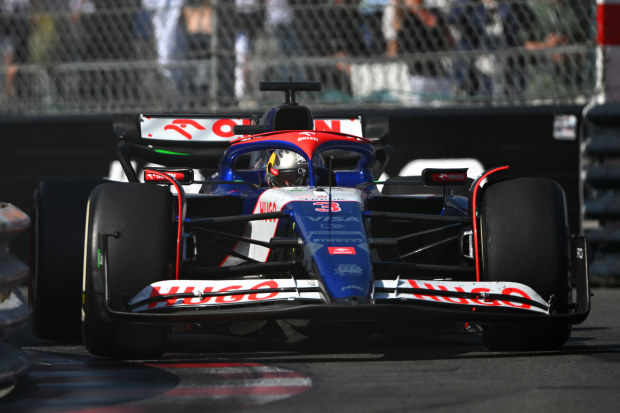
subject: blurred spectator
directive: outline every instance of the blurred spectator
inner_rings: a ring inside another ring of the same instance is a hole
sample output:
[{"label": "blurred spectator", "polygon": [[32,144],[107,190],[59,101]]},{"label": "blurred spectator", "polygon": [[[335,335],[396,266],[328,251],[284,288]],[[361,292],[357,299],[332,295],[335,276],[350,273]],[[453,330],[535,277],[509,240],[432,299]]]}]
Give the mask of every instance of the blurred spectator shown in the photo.
[{"label": "blurred spectator", "polygon": [[360,23],[359,25],[364,46],[364,52],[369,55],[381,55],[385,53],[386,42],[383,33],[383,17],[385,10],[389,3],[389,0],[361,0],[359,5]]},{"label": "blurred spectator", "polygon": [[61,59],[62,44],[58,28],[62,26],[59,20],[60,14],[56,14],[56,9],[67,10],[67,0],[32,0],[33,10],[31,31],[28,40],[28,62],[36,66],[29,72],[30,94],[37,102],[46,105],[52,105],[57,99],[55,66]]},{"label": "blurred spectator", "polygon": [[192,58],[196,55],[203,56],[206,49],[207,51],[211,48],[212,32],[212,10],[210,4],[210,0],[187,0],[183,10],[183,14],[185,22],[187,35],[188,57]]},{"label": "blurred spectator", "polygon": [[[156,55],[155,47],[153,23],[149,11],[144,6],[141,0],[130,0],[129,8],[131,7],[130,17],[131,23],[131,33],[130,37],[133,41],[133,46],[128,50],[132,50],[136,59],[140,60],[145,59],[154,59]],[[101,6],[97,8],[101,11]],[[103,24],[99,27],[105,27]]]},{"label": "blurred spectator", "polygon": [[[57,24],[59,36],[59,49],[60,59],[65,62],[74,63],[92,59],[96,40],[92,38],[94,18],[96,8],[94,0],[65,0],[61,14],[57,18]],[[82,77],[75,75],[79,72],[72,68],[55,73],[57,94],[57,100],[63,100],[67,102],[71,102],[92,96],[92,91],[84,84]]]},{"label": "blurred spectator", "polygon": [[456,55],[454,66],[454,73],[460,91],[469,96],[488,95],[491,87],[489,77],[480,71],[476,64],[479,55],[471,52],[480,51],[488,47],[486,43],[487,35],[486,30],[491,18],[483,0],[455,0],[452,5],[448,19],[450,25],[456,29],[458,36],[456,43],[456,51],[461,53]]},{"label": "blurred spectator", "polygon": [[330,0],[322,9],[323,13],[322,18],[325,23],[322,43],[325,48],[324,56],[337,57],[336,63],[332,65],[321,65],[320,78],[322,85],[324,101],[340,102],[350,100],[352,95],[351,74],[351,65],[349,61],[351,57],[359,57],[368,53],[363,37],[362,28],[359,24],[361,20],[361,14],[359,8],[359,0]]},{"label": "blurred spectator", "polygon": [[0,51],[2,64],[5,68],[4,79],[4,92],[7,97],[14,97],[19,91],[16,86],[19,66],[27,61],[28,57],[28,39],[30,35],[31,27],[30,17],[31,5],[29,0],[1,0],[0,5]]},{"label": "blurred spectator", "polygon": [[[92,27],[87,21],[89,16],[92,16],[95,12],[95,3],[91,0],[65,0],[63,12],[63,30],[59,30],[61,38],[63,60],[73,62],[89,58],[88,54],[92,53],[92,42],[90,38]],[[57,9],[56,11],[62,11]]]},{"label": "blurred spectator", "polygon": [[258,34],[263,30],[265,18],[263,0],[235,0],[235,6],[236,16],[238,23],[238,32],[243,33],[248,39],[251,46],[253,46]]},{"label": "blurred spectator", "polygon": [[393,0],[386,11],[386,18],[392,23],[386,26],[386,55],[391,58],[401,54],[405,58],[408,64],[410,77],[410,91],[413,104],[423,101],[438,102],[449,98],[451,93],[451,83],[441,60],[443,55],[434,53],[450,50],[453,46],[454,42],[445,17],[437,8],[426,7],[423,0]]},{"label": "blurred spectator", "polygon": [[102,60],[122,60],[140,58],[145,54],[143,50],[138,51],[137,47],[143,46],[141,36],[147,34],[151,36],[153,31],[149,28],[148,11],[142,8],[142,0],[91,0],[95,3],[96,13],[82,15],[82,19],[87,30],[89,39],[88,40],[87,54],[89,59]]},{"label": "blurred spectator", "polygon": [[250,62],[256,46],[256,42],[259,34],[261,34],[264,26],[264,8],[261,0],[235,0],[235,9],[237,21],[237,30],[235,40],[235,96],[240,99],[251,91],[252,93],[257,85],[257,79],[251,79]]},{"label": "blurred spectator", "polygon": [[37,63],[64,62],[75,62],[81,60],[84,55],[85,47],[85,37],[88,33],[82,25],[82,17],[95,13],[95,3],[91,0],[32,0],[34,7],[34,19],[33,30],[29,38],[30,61]]},{"label": "blurred spectator", "polygon": [[300,81],[307,80],[305,71],[301,63],[295,60],[305,55],[305,52],[299,39],[299,35],[295,19],[294,12],[288,0],[265,0],[265,29],[268,33],[278,43],[279,58],[285,60],[278,64],[279,68],[276,72],[276,80],[288,80],[289,76],[295,81]]},{"label": "blurred spectator", "polygon": [[184,32],[183,27],[179,24],[184,4],[184,0],[142,0],[144,8],[150,13],[155,39],[155,44],[160,72],[167,78],[172,80],[174,87],[178,90],[182,89],[182,78],[183,74],[181,69],[170,64],[177,60],[181,59],[186,53]]},{"label": "blurred spectator", "polygon": [[503,72],[504,92],[509,97],[516,97],[521,96],[527,84],[526,61],[526,56],[522,53],[514,53],[512,49],[524,47],[525,43],[533,37],[533,31],[537,23],[535,15],[527,3],[512,3],[498,3],[497,10],[501,24],[501,42],[500,47],[505,52],[502,66]]},{"label": "blurred spectator", "polygon": [[208,94],[209,74],[210,76],[209,65],[205,62],[212,56],[212,35],[213,31],[212,24],[212,9],[209,0],[188,0],[183,10],[187,40],[187,59],[191,61],[195,61],[196,65],[190,66],[186,74],[189,85],[188,95],[198,95],[202,105],[205,105]]},{"label": "blurred spectator", "polygon": [[[499,3],[496,9],[501,22],[503,46],[507,51],[503,66],[504,76],[504,92],[509,97],[522,97],[527,90],[556,87],[563,83],[557,81],[567,75],[574,76],[574,72],[577,68],[568,68],[564,65],[572,61],[557,53],[552,52],[552,49],[569,44],[580,30],[580,23],[572,7],[566,1],[550,0],[545,2],[527,1],[516,3]],[[565,79],[565,83],[570,83],[570,79]]]},{"label": "blurred spectator", "polygon": [[3,7],[4,32],[8,35],[3,60],[8,66],[5,74],[7,95],[12,96],[18,93],[16,85],[20,66],[25,63],[37,65],[22,76],[28,76],[29,89],[20,92],[27,93],[42,103],[49,104],[60,98],[70,98],[76,90],[76,76],[60,74],[54,68],[55,63],[76,61],[80,59],[83,49],[83,34],[80,29],[79,16],[84,11],[93,11],[91,2],[86,0],[34,0],[30,1],[16,0],[4,0]]},{"label": "blurred spectator", "polygon": [[583,73],[583,56],[578,54],[571,54],[566,46],[573,44],[579,37],[581,30],[580,22],[571,5],[572,2],[556,0],[551,0],[544,2],[530,2],[531,7],[535,14],[537,23],[533,31],[533,37],[524,43],[525,50],[543,53],[536,53],[532,60],[538,63],[533,66],[540,68],[531,74],[528,91],[554,90],[565,94],[566,90],[559,91],[558,88],[564,89],[569,86],[576,73]]},{"label": "blurred spectator", "polygon": [[57,28],[57,22],[54,16],[54,10],[61,5],[54,0],[32,0],[33,7],[32,30],[28,39],[29,61],[36,64],[48,64],[59,59],[58,54],[59,38]]}]

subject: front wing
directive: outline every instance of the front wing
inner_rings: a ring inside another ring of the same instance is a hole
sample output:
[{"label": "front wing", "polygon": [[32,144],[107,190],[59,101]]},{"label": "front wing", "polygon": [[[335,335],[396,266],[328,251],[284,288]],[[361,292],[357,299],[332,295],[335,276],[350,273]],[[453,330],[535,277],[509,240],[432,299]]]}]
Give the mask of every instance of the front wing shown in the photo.
[{"label": "front wing", "polygon": [[573,288],[573,299],[566,313],[555,313],[551,303],[545,302],[536,291],[523,284],[511,282],[477,282],[399,278],[392,280],[374,280],[374,299],[373,303],[343,304],[324,303],[320,283],[312,279],[274,278],[233,279],[225,280],[169,280],[153,283],[145,288],[129,301],[127,311],[114,311],[106,304],[107,316],[128,321],[162,323],[272,319],[296,319],[373,320],[391,319],[422,320],[437,319],[489,323],[539,324],[575,324],[584,321],[590,311],[590,292],[588,283],[586,246],[584,237],[576,237],[571,240],[571,281]]},{"label": "front wing", "polygon": [[[132,312],[140,313],[165,309],[180,309],[241,306],[278,302],[283,303],[319,303],[323,301],[318,282],[314,280],[297,280],[292,279],[222,280],[213,281],[199,280],[172,280],[157,282],[146,287],[128,303]],[[450,306],[460,306],[472,311],[478,307],[497,307],[503,309],[515,309],[525,313],[550,314],[550,306],[533,290],[524,284],[499,282],[463,282],[399,279],[395,280],[378,280],[374,281],[375,295],[375,305],[382,303],[392,303],[427,302]]]}]

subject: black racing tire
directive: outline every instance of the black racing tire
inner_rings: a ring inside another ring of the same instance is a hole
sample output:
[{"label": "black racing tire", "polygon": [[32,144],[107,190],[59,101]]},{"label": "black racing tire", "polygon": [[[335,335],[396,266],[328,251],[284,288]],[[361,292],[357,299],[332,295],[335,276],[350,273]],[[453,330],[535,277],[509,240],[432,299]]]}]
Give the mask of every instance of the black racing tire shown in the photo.
[{"label": "black racing tire", "polygon": [[[555,311],[566,312],[571,290],[568,272],[568,228],[565,195],[563,189],[554,180],[535,178],[519,178],[491,184],[483,192],[479,210],[482,253],[482,281],[506,281],[522,283],[532,288],[545,300],[553,299]],[[483,337],[485,345],[492,350],[550,350],[562,347],[571,334],[571,325],[507,325],[489,324],[483,326]]]},{"label": "black racing tire", "polygon": [[99,179],[50,179],[39,183],[34,193],[33,221],[32,225],[29,291],[29,302],[31,309],[33,330],[38,337],[50,340],[71,342],[81,340],[80,316],[85,222],[86,218],[86,206],[90,192],[98,185],[106,181]]},{"label": "black racing tire", "polygon": [[163,324],[138,324],[114,319],[106,309],[105,286],[106,288],[105,271],[107,265],[107,287],[109,308],[114,311],[127,311],[126,304],[129,299],[153,282],[169,279],[174,262],[172,258],[175,246],[173,198],[168,188],[148,184],[132,183],[109,183],[96,188],[89,198],[85,246],[84,285],[84,299],[82,317],[82,341],[90,352],[99,356],[122,359],[138,359],[156,358],[162,355],[167,346],[170,327]]}]

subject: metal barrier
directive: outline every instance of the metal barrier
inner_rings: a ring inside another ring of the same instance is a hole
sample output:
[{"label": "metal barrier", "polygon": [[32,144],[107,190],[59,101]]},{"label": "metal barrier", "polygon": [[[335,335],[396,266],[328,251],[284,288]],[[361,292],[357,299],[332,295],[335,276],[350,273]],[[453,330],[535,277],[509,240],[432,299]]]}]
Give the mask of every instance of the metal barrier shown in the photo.
[{"label": "metal barrier", "polygon": [[27,303],[17,288],[27,280],[29,267],[9,252],[9,242],[11,238],[29,227],[30,219],[27,215],[13,205],[5,203],[0,203],[0,398],[8,393],[13,389],[18,378],[26,374],[31,366],[31,361],[28,355],[20,349],[10,343],[9,337],[15,330],[27,322],[30,314]]},{"label": "metal barrier", "polygon": [[588,239],[592,260],[590,267],[591,284],[601,286],[620,286],[620,103],[607,104],[590,106],[584,112],[584,136],[583,155],[584,177],[584,219],[585,233]]}]

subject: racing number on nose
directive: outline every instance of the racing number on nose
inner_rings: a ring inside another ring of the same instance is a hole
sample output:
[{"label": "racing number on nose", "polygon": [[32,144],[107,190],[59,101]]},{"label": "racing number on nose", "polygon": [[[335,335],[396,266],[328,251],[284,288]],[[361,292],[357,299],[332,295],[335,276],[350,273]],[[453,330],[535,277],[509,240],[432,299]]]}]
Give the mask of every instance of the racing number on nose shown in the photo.
[{"label": "racing number on nose", "polygon": [[331,205],[331,212],[339,212],[342,210],[337,202],[323,201],[317,201],[319,202],[314,202],[313,205],[319,205],[320,207],[314,209],[318,212],[330,212],[330,203]]}]

